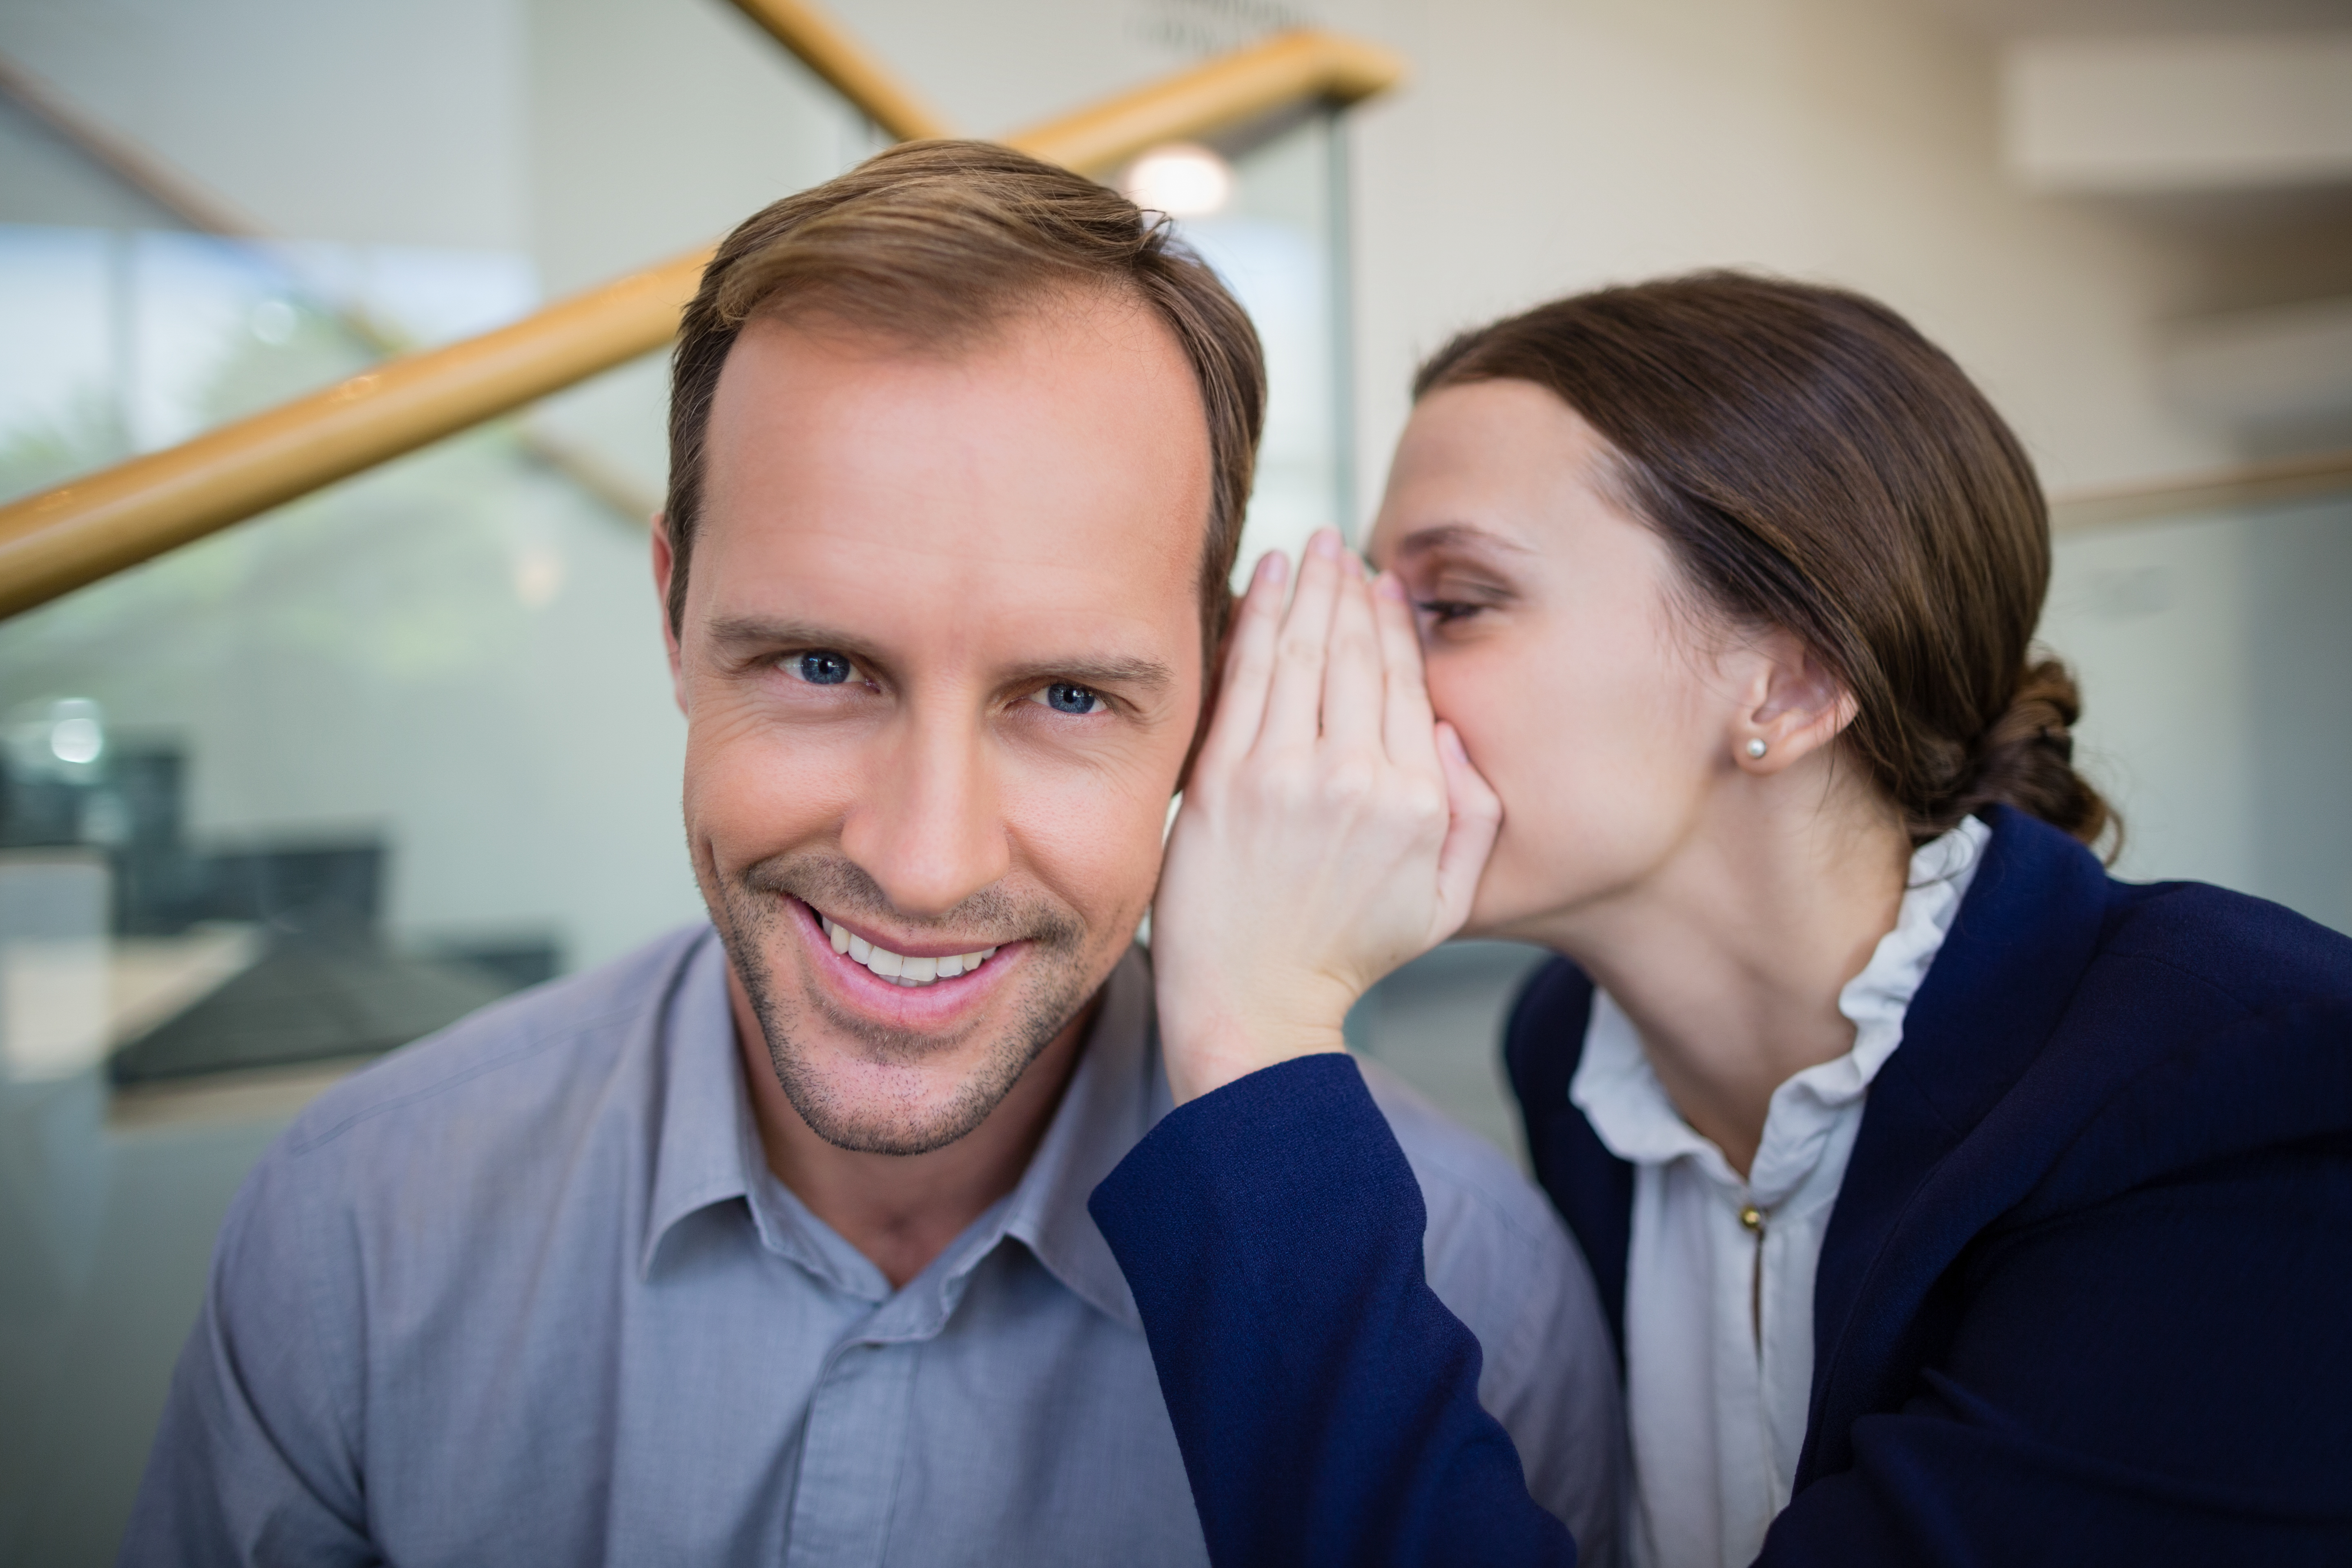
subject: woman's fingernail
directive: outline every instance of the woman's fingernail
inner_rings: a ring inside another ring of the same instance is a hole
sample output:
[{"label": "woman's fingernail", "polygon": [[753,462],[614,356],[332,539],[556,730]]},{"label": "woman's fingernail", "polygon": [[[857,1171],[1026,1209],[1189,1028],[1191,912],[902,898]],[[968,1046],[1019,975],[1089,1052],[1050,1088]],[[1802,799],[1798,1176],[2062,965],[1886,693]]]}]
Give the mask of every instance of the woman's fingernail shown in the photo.
[{"label": "woman's fingernail", "polygon": [[1401,604],[1406,602],[1406,595],[1400,581],[1394,573],[1383,571],[1374,579],[1373,589],[1378,595]]},{"label": "woman's fingernail", "polygon": [[1325,559],[1335,559],[1342,553],[1342,544],[1339,533],[1336,529],[1327,528],[1317,531],[1310,542],[1310,551]]},{"label": "woman's fingernail", "polygon": [[1287,562],[1283,552],[1277,550],[1270,550],[1262,554],[1253,574],[1253,583],[1269,583],[1280,580],[1286,571]]}]

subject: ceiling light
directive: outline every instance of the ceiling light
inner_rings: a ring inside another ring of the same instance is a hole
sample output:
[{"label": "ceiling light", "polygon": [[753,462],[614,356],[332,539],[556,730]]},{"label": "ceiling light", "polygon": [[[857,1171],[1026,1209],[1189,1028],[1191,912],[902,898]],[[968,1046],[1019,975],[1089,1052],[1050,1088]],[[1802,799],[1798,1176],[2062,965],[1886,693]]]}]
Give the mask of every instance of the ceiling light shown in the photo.
[{"label": "ceiling light", "polygon": [[1209,216],[1222,209],[1232,197],[1235,175],[1225,160],[1209,148],[1193,143],[1169,143],[1145,153],[1129,167],[1119,184],[1126,195],[1139,206],[1180,218]]}]

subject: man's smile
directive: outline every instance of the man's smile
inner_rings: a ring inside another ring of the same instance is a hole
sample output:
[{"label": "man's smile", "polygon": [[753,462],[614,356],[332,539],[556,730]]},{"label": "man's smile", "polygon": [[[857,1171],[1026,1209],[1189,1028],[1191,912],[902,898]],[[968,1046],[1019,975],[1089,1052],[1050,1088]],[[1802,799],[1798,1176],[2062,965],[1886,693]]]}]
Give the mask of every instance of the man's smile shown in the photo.
[{"label": "man's smile", "polygon": [[899,942],[906,951],[895,950],[845,923],[812,908],[835,952],[845,954],[882,978],[891,980],[904,988],[924,986],[974,972],[999,952],[1000,943],[958,950],[953,944]]},{"label": "man's smile", "polygon": [[879,1023],[933,1033],[961,1023],[1000,989],[1000,982],[1032,944],[1025,940],[989,943],[971,936],[959,941],[919,942],[908,937],[875,940],[880,933],[835,919],[800,899],[787,895],[800,935],[834,1000]]}]

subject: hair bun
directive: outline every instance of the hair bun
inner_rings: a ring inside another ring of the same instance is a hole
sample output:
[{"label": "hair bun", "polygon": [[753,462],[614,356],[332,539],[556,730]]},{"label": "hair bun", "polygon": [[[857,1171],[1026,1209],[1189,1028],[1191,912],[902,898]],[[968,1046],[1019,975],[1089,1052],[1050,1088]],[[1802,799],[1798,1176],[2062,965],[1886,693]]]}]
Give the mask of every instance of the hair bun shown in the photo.
[{"label": "hair bun", "polygon": [[2106,801],[2074,767],[2072,727],[2081,713],[2081,698],[2072,675],[2059,659],[2046,658],[2028,665],[2005,711],[1974,743],[1972,768],[1960,786],[1953,820],[1993,803],[2006,804],[2052,824],[2088,845],[2113,829],[2120,850],[2121,825]]}]

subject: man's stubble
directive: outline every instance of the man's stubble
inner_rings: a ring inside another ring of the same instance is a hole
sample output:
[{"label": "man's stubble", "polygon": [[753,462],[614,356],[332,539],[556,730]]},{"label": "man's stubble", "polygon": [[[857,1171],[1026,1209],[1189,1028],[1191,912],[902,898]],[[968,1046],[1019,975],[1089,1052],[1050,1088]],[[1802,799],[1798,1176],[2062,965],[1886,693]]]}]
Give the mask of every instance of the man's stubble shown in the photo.
[{"label": "man's stubble", "polygon": [[1028,1068],[1079,1014],[1101,979],[1088,972],[1085,925],[1073,912],[1042,900],[1019,900],[999,888],[984,889],[931,924],[962,937],[985,930],[994,946],[1018,939],[1026,942],[1021,993],[979,1065],[944,1105],[926,1109],[913,1092],[887,1104],[842,1094],[812,1062],[804,1044],[810,1015],[835,1037],[854,1041],[870,1064],[912,1066],[961,1042],[875,1025],[835,1007],[812,985],[805,1007],[776,984],[768,953],[788,915],[780,900],[786,894],[837,918],[877,917],[876,923],[906,924],[871,878],[853,862],[832,856],[784,855],[754,864],[733,878],[713,875],[719,900],[712,916],[757,1019],[780,1087],[807,1126],[828,1142],[851,1152],[911,1155],[946,1147],[977,1129],[1013,1089]]}]

